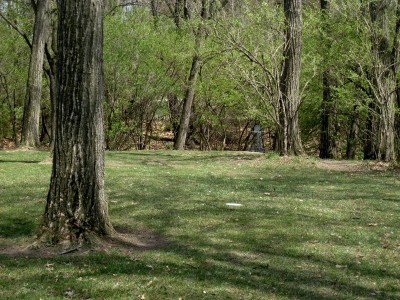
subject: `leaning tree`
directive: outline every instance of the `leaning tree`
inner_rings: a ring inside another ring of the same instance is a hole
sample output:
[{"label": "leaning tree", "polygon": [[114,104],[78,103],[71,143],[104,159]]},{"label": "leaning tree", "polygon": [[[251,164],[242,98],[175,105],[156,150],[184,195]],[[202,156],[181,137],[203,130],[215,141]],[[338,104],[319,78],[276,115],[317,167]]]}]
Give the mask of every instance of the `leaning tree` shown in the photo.
[{"label": "leaning tree", "polygon": [[102,63],[103,41],[103,0],[82,0],[66,1],[58,0],[58,54],[56,124],[56,129],[52,172],[49,191],[42,225],[39,234],[39,238],[48,242],[64,244],[71,247],[77,247],[92,237],[113,234],[113,229],[108,216],[108,208],[104,192],[104,144],[103,121],[103,67]]}]

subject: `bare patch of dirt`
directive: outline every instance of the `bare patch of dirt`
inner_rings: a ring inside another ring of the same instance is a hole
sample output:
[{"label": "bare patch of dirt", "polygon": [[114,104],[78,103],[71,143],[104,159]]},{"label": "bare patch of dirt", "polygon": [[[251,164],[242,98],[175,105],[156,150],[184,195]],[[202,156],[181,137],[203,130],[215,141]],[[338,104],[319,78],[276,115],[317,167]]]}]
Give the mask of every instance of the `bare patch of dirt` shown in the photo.
[{"label": "bare patch of dirt", "polygon": [[49,156],[50,157],[48,157],[42,161],[40,162],[39,163],[39,164],[50,165],[52,164],[53,160],[53,158]]},{"label": "bare patch of dirt", "polygon": [[130,167],[133,165],[131,164],[127,164],[122,162],[111,160],[105,160],[105,163],[106,167]]},{"label": "bare patch of dirt", "polygon": [[375,161],[375,162],[353,161],[329,160],[322,160],[316,163],[317,168],[333,171],[350,172],[364,172],[373,170],[374,171],[386,171],[394,168],[391,163]]},{"label": "bare patch of dirt", "polygon": [[393,165],[389,163],[385,162],[375,162],[368,165],[371,170],[381,171],[385,171],[393,168]]},{"label": "bare patch of dirt", "polygon": [[368,169],[365,165],[359,162],[355,162],[331,160],[324,160],[317,162],[316,167],[317,165],[317,168],[334,171],[351,172],[358,172],[367,171]]},{"label": "bare patch of dirt", "polygon": [[117,233],[113,236],[102,239],[103,243],[101,244],[104,251],[111,250],[118,250],[124,252],[138,251],[145,250],[151,250],[160,249],[166,247],[168,244],[167,240],[159,234],[146,228],[136,229],[138,230],[133,230],[121,227],[116,227]]},{"label": "bare patch of dirt", "polygon": [[55,246],[39,243],[34,239],[22,241],[18,243],[10,243],[0,238],[0,254],[15,257],[25,257],[40,258],[55,257],[64,255],[83,256],[93,253],[99,253],[120,252],[126,254],[130,254],[148,250],[160,249],[166,247],[168,244],[167,240],[157,233],[147,229],[133,230],[125,228],[116,228],[119,230],[112,236],[102,237],[85,244],[81,247],[67,249],[62,245],[55,245]]}]

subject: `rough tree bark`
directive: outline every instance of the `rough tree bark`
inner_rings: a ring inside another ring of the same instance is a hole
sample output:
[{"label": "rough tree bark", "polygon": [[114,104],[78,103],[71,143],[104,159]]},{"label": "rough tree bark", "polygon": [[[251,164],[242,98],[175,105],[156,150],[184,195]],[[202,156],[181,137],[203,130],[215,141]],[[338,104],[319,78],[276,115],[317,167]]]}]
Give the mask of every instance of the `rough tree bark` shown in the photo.
[{"label": "rough tree bark", "polygon": [[389,21],[389,13],[393,9],[391,1],[380,0],[370,3],[369,11],[372,25],[371,40],[372,45],[371,49],[372,67],[371,86],[375,97],[374,102],[370,104],[369,116],[367,122],[367,133],[364,150],[365,148],[364,158],[375,158],[387,161],[392,161],[396,159],[395,144],[395,112],[396,96],[398,53],[398,49],[397,34],[399,29],[396,24],[396,31],[393,46],[390,41],[391,35]]},{"label": "rough tree bark", "polygon": [[43,65],[45,48],[45,44],[47,36],[49,5],[50,0],[41,0],[43,1],[38,1],[35,7],[35,19],[31,52],[27,85],[26,96],[24,105],[23,122],[22,126],[21,147],[36,147],[40,144],[39,139],[40,134],[39,130],[40,114],[40,105],[42,93],[42,85]]},{"label": "rough tree bark", "polygon": [[285,21],[286,25],[285,30],[284,59],[283,64],[283,68],[280,85],[279,121],[279,127],[277,133],[276,151],[283,155],[298,155],[303,153],[303,149],[300,134],[298,119],[298,115],[300,103],[300,83],[301,61],[302,37],[302,0],[284,0]]},{"label": "rough tree bark", "polygon": [[66,1],[58,0],[58,54],[57,83],[56,132],[51,180],[42,226],[39,235],[39,239],[49,241],[53,243],[64,243],[69,247],[76,247],[96,235],[108,235],[114,232],[108,216],[108,208],[104,192],[104,144],[103,121],[103,71],[102,67],[103,33],[103,0],[84,0]]}]

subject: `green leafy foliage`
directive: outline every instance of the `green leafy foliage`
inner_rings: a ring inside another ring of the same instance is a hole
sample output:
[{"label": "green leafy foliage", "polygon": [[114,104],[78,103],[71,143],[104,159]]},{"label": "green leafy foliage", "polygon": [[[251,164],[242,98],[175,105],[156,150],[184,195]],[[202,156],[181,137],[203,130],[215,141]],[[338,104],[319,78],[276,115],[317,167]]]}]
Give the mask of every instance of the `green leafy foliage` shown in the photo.
[{"label": "green leafy foliage", "polygon": [[149,129],[157,118],[165,116],[167,103],[166,98],[169,93],[180,93],[181,88],[179,75],[185,67],[184,62],[184,57],[177,55],[183,52],[180,46],[186,46],[183,35],[178,35],[173,27],[172,21],[165,18],[159,21],[159,25],[155,25],[153,17],[145,10],[137,9],[129,13],[119,12],[107,17],[105,25],[105,53],[106,101],[106,129],[107,148],[116,149],[134,147],[141,149],[147,146],[144,142],[144,136],[149,134]]},{"label": "green leafy foliage", "polygon": [[371,69],[370,46],[371,35],[359,1],[330,1],[329,9],[323,13],[320,9],[310,8],[306,9],[304,16],[302,71],[303,101],[300,113],[300,121],[304,139],[307,145],[315,143],[314,148],[318,147],[317,142],[320,124],[320,117],[322,113],[322,105],[323,89],[322,80],[324,72],[328,73],[331,92],[331,116],[335,125],[334,133],[340,157],[346,152],[346,140],[351,122],[354,117],[354,106],[360,107],[361,114],[357,115],[357,124],[359,128],[358,143],[362,144],[363,134],[365,127],[367,106],[371,97],[368,93],[368,86],[365,75],[362,70]]},{"label": "green leafy foliage", "polygon": [[0,46],[0,148],[4,142],[14,144],[18,142],[22,119],[28,69],[29,64],[30,48],[21,34],[25,34],[25,38],[29,39],[31,35],[32,29],[33,12],[30,3],[25,1],[0,1],[0,9],[2,14],[13,26],[19,30],[20,34],[8,23],[0,16],[0,35],[1,39]]},{"label": "green leafy foliage", "polygon": [[15,139],[19,132],[23,111],[23,104],[25,93],[27,70],[29,64],[28,47],[24,41],[4,23],[0,21],[0,35],[2,38],[0,45],[0,145],[3,138]]},{"label": "green leafy foliage", "polygon": [[[105,20],[104,60],[106,85],[105,116],[106,148],[111,149],[142,149],[158,147],[154,141],[161,139],[168,141],[162,147],[170,147],[178,126],[193,55],[197,52],[201,58],[202,64],[196,88],[187,146],[197,149],[249,149],[252,137],[250,128],[259,123],[264,131],[264,139],[267,149],[272,147],[278,122],[279,87],[282,68],[284,18],[282,6],[266,1],[245,0],[228,3],[212,0],[209,19],[204,20],[200,17],[201,5],[199,1],[192,3],[189,20],[182,16],[179,29],[174,22],[172,5],[169,9],[165,2],[158,1],[157,16],[153,16],[150,7],[133,5],[130,9],[119,7],[116,1],[108,1]],[[387,41],[389,47],[394,47],[396,14],[395,3],[390,1],[385,26],[381,28],[372,22],[369,13],[370,1],[329,1],[329,10],[322,12],[319,3],[305,2],[303,6],[301,94],[300,123],[303,141],[309,154],[317,154],[319,147],[323,94],[323,76],[328,73],[331,87],[330,117],[337,157],[344,157],[350,131],[355,123],[357,128],[356,141],[358,152],[362,157],[364,138],[368,132],[367,119],[371,113],[370,104],[377,101],[376,85],[371,77],[377,60],[371,52],[373,37],[384,36],[390,37]],[[20,35],[4,21],[0,19],[0,32],[2,39],[0,50],[0,139],[17,140],[20,131],[27,70],[29,62],[29,49]],[[10,20],[29,38],[32,30],[33,12],[29,2],[9,1],[1,7]],[[42,106],[45,125],[50,126],[49,84],[45,78]],[[201,21],[204,27],[205,39],[196,50],[195,35]],[[374,117],[381,118],[377,110]]]}]

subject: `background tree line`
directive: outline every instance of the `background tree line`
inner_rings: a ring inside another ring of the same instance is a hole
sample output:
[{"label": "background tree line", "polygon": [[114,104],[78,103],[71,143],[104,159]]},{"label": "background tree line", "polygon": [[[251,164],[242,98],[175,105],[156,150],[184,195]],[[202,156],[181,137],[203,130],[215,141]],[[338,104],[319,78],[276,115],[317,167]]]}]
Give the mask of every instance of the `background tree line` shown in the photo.
[{"label": "background tree line", "polygon": [[[304,1],[285,1],[296,6],[287,8],[285,3],[278,1],[244,0],[140,0],[134,1],[107,1],[105,12],[104,64],[105,68],[105,141],[107,149],[114,150],[157,148],[173,148],[246,150],[250,149],[254,139],[253,126],[259,123],[263,129],[265,148],[284,154],[316,153],[323,158],[360,158],[393,161],[400,157],[399,132],[400,122],[399,111],[400,99],[398,65],[399,57],[400,5],[396,0]],[[31,147],[52,145],[55,120],[56,86],[56,6],[53,1],[1,0],[0,5],[0,136],[1,142]],[[299,84],[285,84],[290,67],[298,70]],[[295,52],[288,39],[297,34]],[[294,85],[298,92],[290,91]]]}]

